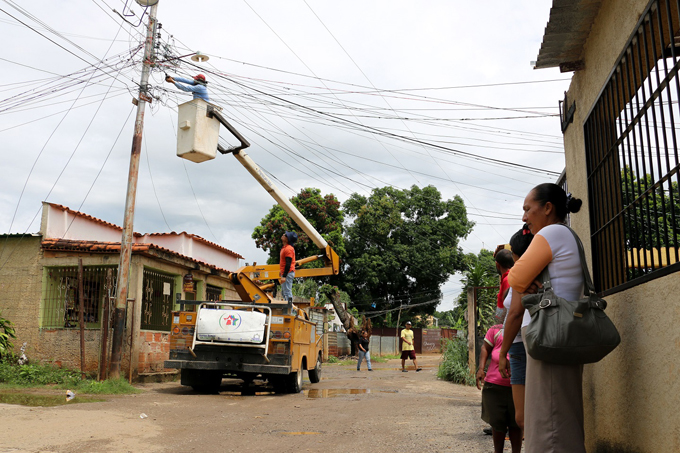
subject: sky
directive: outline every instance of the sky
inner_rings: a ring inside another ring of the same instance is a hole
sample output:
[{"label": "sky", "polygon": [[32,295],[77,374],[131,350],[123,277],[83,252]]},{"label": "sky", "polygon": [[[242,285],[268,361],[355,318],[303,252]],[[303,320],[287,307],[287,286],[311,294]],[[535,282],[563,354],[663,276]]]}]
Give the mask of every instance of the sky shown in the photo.
[{"label": "sky", "polygon": [[[531,62],[537,58],[552,1],[474,2],[451,0],[416,2],[399,0],[360,2],[237,0],[190,2],[160,0],[157,61],[149,80],[153,102],[146,107],[134,229],[141,233],[184,231],[198,235],[245,256],[244,263],[265,262],[268,254],[255,246],[251,233],[275,202],[232,156],[218,154],[216,159],[198,164],[176,157],[177,105],[192,99],[163,80],[165,73],[182,77],[205,73],[212,102],[221,106],[226,117],[252,144],[246,151],[290,198],[305,187],[315,187],[344,201],[353,193],[368,195],[373,188],[391,185],[401,189],[432,184],[448,199],[460,194],[476,227],[460,244],[465,254],[494,249],[521,227],[522,201],[533,185],[554,181],[565,166],[557,106],[571,78],[557,69],[534,70]],[[3,175],[0,179],[0,232],[38,233],[42,201],[54,202],[122,226],[135,112],[132,99],[138,96],[146,19],[143,8],[131,0],[46,1],[21,2],[6,0],[0,3],[0,30],[13,44],[4,47],[0,60],[0,141]],[[460,275],[454,275],[442,289],[444,297],[437,310],[450,310],[460,289]],[[188,58],[198,51],[210,59],[199,65]],[[221,144],[234,144],[227,131],[221,130]]]}]

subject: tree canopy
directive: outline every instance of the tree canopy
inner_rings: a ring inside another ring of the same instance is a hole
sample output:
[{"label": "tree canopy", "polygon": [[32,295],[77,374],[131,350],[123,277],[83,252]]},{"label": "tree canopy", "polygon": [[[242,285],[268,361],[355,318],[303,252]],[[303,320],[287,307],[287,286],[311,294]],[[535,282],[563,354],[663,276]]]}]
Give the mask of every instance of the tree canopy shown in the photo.
[{"label": "tree canopy", "polygon": [[433,186],[421,188],[413,186],[409,189],[401,190],[390,187],[377,188],[367,197],[354,193],[343,205],[345,213],[351,220],[346,229],[346,251],[342,275],[343,286],[360,312],[389,310],[400,307],[413,306],[407,316],[433,314],[437,304],[432,302],[441,298],[440,288],[453,272],[464,270],[463,254],[458,242],[470,233],[474,223],[468,220],[465,206],[459,195],[450,200],[442,200],[440,192]]},{"label": "tree canopy", "polygon": [[465,259],[466,269],[463,273],[463,287],[451,315],[451,320],[457,328],[466,329],[467,325],[466,316],[468,304],[467,295],[468,288],[495,287],[491,289],[478,289],[477,294],[477,322],[478,331],[484,333],[489,327],[495,323],[494,319],[498,293],[499,277],[492,252],[482,249],[478,255],[468,254]]},{"label": "tree canopy", "polygon": [[660,185],[653,190],[654,180],[650,174],[645,174],[641,177],[629,166],[625,166],[621,171],[622,200],[623,206],[628,206],[632,208],[631,213],[626,216],[626,248],[677,247],[680,243],[680,193],[677,181],[672,181],[664,185]]},{"label": "tree canopy", "polygon": [[[291,202],[331,246],[340,257],[344,256],[345,248],[343,234],[343,224],[344,216],[341,208],[341,204],[333,194],[322,196],[320,189],[312,188],[303,188],[299,194],[291,198]],[[261,248],[269,253],[268,264],[275,264],[279,262],[279,255],[282,247],[281,236],[287,231],[295,231],[298,235],[298,240],[295,246],[297,259],[319,254],[319,250],[311,240],[277,203],[270,210],[255,229],[252,235],[257,247]]]}]

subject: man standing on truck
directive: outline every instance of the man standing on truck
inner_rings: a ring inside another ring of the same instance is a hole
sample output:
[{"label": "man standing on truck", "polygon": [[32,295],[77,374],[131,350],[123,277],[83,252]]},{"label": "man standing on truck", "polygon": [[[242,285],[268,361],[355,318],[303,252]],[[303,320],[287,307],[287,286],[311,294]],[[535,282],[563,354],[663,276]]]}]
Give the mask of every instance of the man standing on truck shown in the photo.
[{"label": "man standing on truck", "polygon": [[[175,78],[166,75],[166,82],[175,84],[174,85],[179,89],[186,92],[191,92],[193,95],[193,99],[202,99],[208,102],[210,102],[207,90],[207,82],[205,77],[203,74],[199,74],[193,77],[193,80],[176,77]],[[182,84],[189,84],[187,86]]]},{"label": "man standing on truck", "polygon": [[417,361],[415,352],[414,341],[414,333],[411,329],[411,322],[407,320],[405,327],[402,331],[400,336],[403,341],[402,346],[401,365],[402,363],[402,372],[408,372],[405,368],[405,362],[408,357],[413,361],[417,373],[423,369],[417,366]]},{"label": "man standing on truck", "polygon": [[285,232],[281,238],[283,245],[280,254],[280,282],[282,286],[282,294],[284,299],[290,303],[292,303],[292,287],[295,274],[295,250],[293,246],[297,240],[297,234],[293,232]]}]

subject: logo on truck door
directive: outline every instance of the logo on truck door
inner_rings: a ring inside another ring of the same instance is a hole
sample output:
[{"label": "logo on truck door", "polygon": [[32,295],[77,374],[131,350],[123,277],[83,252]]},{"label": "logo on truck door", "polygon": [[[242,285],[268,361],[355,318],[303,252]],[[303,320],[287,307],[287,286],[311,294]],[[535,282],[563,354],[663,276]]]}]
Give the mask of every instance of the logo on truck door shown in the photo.
[{"label": "logo on truck door", "polygon": [[220,327],[225,330],[237,330],[241,323],[241,317],[237,314],[231,313],[223,315],[220,319]]}]

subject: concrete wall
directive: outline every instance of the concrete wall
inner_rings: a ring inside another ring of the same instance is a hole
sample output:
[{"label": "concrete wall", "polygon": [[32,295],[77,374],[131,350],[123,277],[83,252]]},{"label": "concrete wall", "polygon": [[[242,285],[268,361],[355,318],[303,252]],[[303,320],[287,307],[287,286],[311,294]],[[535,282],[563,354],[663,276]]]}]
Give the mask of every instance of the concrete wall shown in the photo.
[{"label": "concrete wall", "polygon": [[[600,363],[584,366],[584,381],[586,443],[588,452],[661,452],[680,451],[680,390],[679,367],[675,357],[680,349],[680,306],[677,301],[680,290],[680,277],[678,272],[606,297],[608,304],[607,312],[621,332],[622,344]],[[589,113],[648,2],[647,0],[605,0],[602,5],[584,49],[585,69],[575,72],[568,93],[568,102],[576,101],[574,121],[564,135],[567,177],[569,188],[573,195],[584,200],[582,211],[571,216],[572,227],[578,232],[585,245],[590,267],[590,231],[583,127]]]},{"label": "concrete wall", "polygon": [[233,254],[227,252],[222,248],[218,246],[209,244],[196,238],[195,236],[185,233],[168,233],[166,234],[146,234],[140,238],[135,238],[135,242],[150,243],[164,247],[184,255],[216,266],[229,271],[235,272],[239,267],[239,258]]}]

